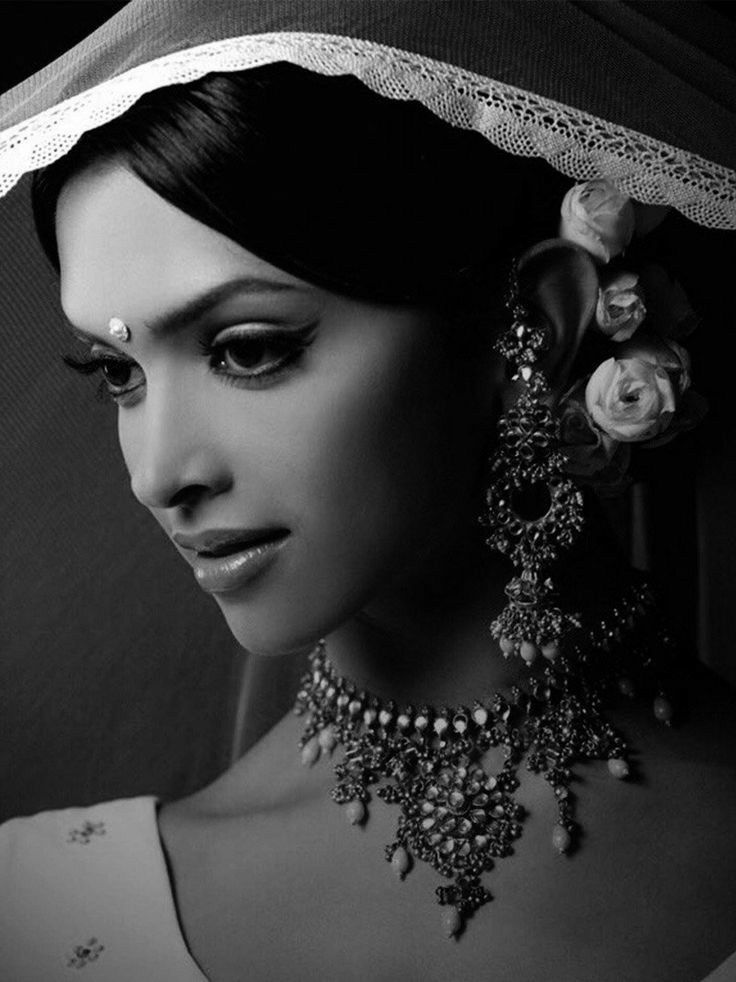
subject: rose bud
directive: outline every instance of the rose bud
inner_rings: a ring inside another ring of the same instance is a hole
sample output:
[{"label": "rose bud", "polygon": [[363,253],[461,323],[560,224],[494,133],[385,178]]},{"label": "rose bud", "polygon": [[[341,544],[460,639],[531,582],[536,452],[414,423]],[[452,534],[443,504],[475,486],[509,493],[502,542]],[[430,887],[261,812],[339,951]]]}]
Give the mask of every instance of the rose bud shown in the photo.
[{"label": "rose bud", "polygon": [[596,179],[575,186],[568,191],[563,200],[561,210],[560,236],[581,246],[600,262],[607,263],[624,250],[631,240],[635,227],[635,216],[631,199],[620,191],[610,182],[604,179]]},{"label": "rose bud", "polygon": [[626,443],[646,441],[659,435],[667,429],[675,413],[677,402],[674,384],[665,368],[642,358],[627,357],[622,359],[611,358],[599,365],[588,381],[585,392],[586,407],[596,425],[613,439]]},{"label": "rose bud", "polygon": [[615,342],[623,342],[631,337],[646,317],[646,311],[637,275],[626,272],[620,272],[611,278],[605,286],[600,288],[596,312],[596,322],[600,331]]}]

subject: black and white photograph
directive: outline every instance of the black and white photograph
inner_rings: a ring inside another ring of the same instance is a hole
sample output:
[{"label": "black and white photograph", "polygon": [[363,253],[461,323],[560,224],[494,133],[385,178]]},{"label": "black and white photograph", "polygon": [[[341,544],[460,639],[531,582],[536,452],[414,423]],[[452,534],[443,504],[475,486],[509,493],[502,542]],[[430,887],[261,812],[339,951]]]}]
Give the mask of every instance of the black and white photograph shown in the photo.
[{"label": "black and white photograph", "polygon": [[736,3],[680,0],[0,0],[0,982],[736,982],[736,321]]}]

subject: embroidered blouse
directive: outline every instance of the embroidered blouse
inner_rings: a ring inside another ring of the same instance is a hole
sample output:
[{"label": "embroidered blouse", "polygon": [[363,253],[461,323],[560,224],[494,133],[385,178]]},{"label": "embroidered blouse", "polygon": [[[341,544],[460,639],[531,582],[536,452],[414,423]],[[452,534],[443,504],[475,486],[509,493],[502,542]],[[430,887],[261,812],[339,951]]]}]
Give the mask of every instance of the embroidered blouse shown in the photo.
[{"label": "embroidered blouse", "polygon": [[[135,979],[163,982],[209,982],[190,955],[180,928],[167,867],[158,830],[155,796],[143,796],[107,802],[93,807],[63,809],[12,820],[0,826],[0,977],[13,982],[61,982],[87,976],[95,982],[130,982]],[[734,982],[736,976],[735,954],[701,982]]]},{"label": "embroidered blouse", "polygon": [[108,802],[88,808],[75,808],[44,812],[28,818],[13,819],[0,827],[0,977],[17,982],[57,982],[88,976],[96,982],[130,982],[135,979],[163,982],[208,982],[188,952],[179,924],[157,825],[155,797],[147,796]]}]

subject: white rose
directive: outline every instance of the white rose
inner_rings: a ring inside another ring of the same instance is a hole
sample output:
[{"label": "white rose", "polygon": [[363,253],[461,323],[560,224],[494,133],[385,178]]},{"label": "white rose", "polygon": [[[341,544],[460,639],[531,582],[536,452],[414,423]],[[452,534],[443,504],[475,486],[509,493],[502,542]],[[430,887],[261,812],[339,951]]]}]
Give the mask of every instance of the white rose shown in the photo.
[{"label": "white rose", "polygon": [[662,434],[669,426],[675,413],[677,402],[674,386],[668,372],[660,366],[642,358],[611,358],[599,365],[588,381],[585,392],[586,407],[596,425],[613,439],[626,443],[645,441]]},{"label": "white rose", "polygon": [[568,191],[563,200],[561,211],[560,236],[583,247],[596,259],[603,263],[620,254],[630,242],[635,228],[635,214],[631,199],[620,191],[610,182],[604,179],[596,179],[575,186]]}]

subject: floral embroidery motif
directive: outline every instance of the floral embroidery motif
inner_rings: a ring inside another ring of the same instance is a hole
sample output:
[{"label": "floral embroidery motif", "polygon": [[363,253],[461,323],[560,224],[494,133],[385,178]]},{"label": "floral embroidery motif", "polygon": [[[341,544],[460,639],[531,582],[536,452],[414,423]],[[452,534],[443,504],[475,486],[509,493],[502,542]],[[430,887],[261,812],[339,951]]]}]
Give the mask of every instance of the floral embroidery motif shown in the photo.
[{"label": "floral embroidery motif", "polygon": [[84,944],[74,946],[72,950],[72,956],[67,959],[67,967],[80,969],[97,959],[102,951],[104,951],[104,945],[100,944],[96,938],[91,938]]},{"label": "floral embroidery motif", "polygon": [[106,829],[103,821],[93,822],[88,820],[84,822],[81,828],[73,829],[70,832],[67,841],[71,843],[89,844],[92,836],[101,836],[106,834]]}]

